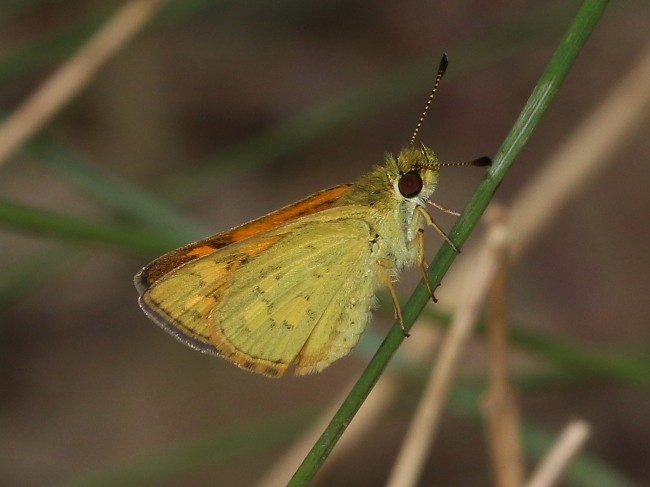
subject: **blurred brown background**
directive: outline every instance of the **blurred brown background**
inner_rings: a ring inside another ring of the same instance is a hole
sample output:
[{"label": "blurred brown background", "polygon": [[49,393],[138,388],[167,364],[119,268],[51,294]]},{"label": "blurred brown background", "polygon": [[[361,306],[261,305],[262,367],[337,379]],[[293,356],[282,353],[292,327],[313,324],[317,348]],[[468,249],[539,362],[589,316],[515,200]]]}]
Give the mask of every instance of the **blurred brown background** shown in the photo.
[{"label": "blurred brown background", "polygon": [[[328,186],[351,180],[407,143],[428,93],[441,52],[449,52],[450,66],[420,136],[446,162],[495,154],[580,4],[576,2],[474,1],[438,3],[413,0],[405,2],[178,2],[166,8],[97,73],[96,77],[38,133],[62,148],[61,157],[74,157],[155,195],[182,210],[196,225],[196,235],[219,232]],[[25,289],[4,300],[0,312],[0,486],[48,485],[127,465],[168,449],[264,420],[315,411],[346,390],[368,361],[367,353],[353,354],[317,376],[274,381],[247,373],[221,360],[195,353],[164,334],[139,311],[131,277],[154,256],[101,245],[63,245],[60,240],[0,228],[0,280],[16,291],[21,268],[45,256],[42,279],[33,276]],[[649,127],[647,118],[630,129],[624,144],[597,178],[574,199],[512,269],[510,306],[512,319],[562,340],[649,357],[648,296]],[[625,0],[611,4],[534,135],[499,189],[496,199],[506,205],[627,73],[648,44],[649,4]],[[635,485],[650,485],[647,454],[650,443],[650,401],[647,385],[636,387],[598,376],[521,391],[522,413],[556,434],[569,419],[583,416],[595,428],[587,450]],[[122,2],[31,2],[0,4],[0,111],[8,115],[115,11]],[[314,106],[329,106],[345,94],[374,89],[383,80],[417,68],[409,93],[377,99],[374,112],[351,123],[340,122],[313,141],[300,134],[294,150],[249,165],[230,149],[276,128]],[[130,222],[79,188],[74,178],[29,150],[19,150],[0,167],[0,198],[91,220]],[[380,485],[385,481],[419,393],[414,381],[405,381],[398,400],[373,432],[322,477],[323,485]],[[450,412],[444,418],[422,485],[467,486],[491,485],[481,426]],[[285,450],[289,440],[160,482],[154,485],[253,485]],[[461,210],[482,176],[481,168],[444,170],[435,200]],[[462,376],[481,381],[485,364],[480,342]],[[392,322],[390,308],[377,315],[372,328],[381,336]],[[419,276],[411,271],[398,290],[406,297]],[[252,434],[243,449],[264,441]],[[454,220],[441,214],[439,221],[447,229]],[[441,242],[430,236],[431,256]],[[543,360],[532,368],[545,370]]]}]

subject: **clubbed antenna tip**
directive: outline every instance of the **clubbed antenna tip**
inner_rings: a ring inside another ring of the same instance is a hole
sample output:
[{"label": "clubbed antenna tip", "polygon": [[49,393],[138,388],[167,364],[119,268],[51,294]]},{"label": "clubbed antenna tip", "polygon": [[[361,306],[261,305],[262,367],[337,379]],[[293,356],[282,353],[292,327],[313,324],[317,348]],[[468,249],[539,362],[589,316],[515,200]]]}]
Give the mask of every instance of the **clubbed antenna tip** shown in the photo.
[{"label": "clubbed antenna tip", "polygon": [[453,162],[439,163],[440,166],[445,167],[473,166],[483,167],[491,165],[492,161],[490,157],[485,156],[469,161],[457,162]]},{"label": "clubbed antenna tip", "polygon": [[443,77],[448,66],[448,57],[446,53],[444,53],[439,64],[438,71],[435,80],[434,85],[428,98],[425,105],[420,118],[414,130],[410,140],[410,145],[413,145],[414,143],[420,128],[424,120],[428,110],[434,97],[437,89]]},{"label": "clubbed antenna tip", "polygon": [[492,162],[492,158],[485,156],[478,158],[473,161],[471,161],[471,165],[480,167],[491,166]]}]

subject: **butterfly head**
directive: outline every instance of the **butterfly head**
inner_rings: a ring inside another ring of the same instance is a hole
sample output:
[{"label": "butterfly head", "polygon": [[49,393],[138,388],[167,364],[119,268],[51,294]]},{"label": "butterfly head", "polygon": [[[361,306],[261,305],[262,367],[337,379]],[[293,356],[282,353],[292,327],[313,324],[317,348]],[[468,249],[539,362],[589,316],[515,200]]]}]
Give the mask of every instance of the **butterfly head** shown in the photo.
[{"label": "butterfly head", "polygon": [[396,158],[389,154],[386,159],[387,173],[397,198],[404,199],[423,206],[425,200],[429,198],[435,189],[438,181],[440,165],[436,156],[431,149],[423,145],[419,146],[409,145],[401,150]]},{"label": "butterfly head", "polygon": [[377,208],[386,209],[406,206],[411,208],[417,205],[424,206],[426,199],[430,197],[435,189],[438,179],[440,165],[437,158],[431,149],[423,145],[419,147],[409,145],[401,150],[396,157],[391,154],[386,155],[386,165],[376,167],[370,172],[360,177],[338,201],[336,205],[364,205]]}]

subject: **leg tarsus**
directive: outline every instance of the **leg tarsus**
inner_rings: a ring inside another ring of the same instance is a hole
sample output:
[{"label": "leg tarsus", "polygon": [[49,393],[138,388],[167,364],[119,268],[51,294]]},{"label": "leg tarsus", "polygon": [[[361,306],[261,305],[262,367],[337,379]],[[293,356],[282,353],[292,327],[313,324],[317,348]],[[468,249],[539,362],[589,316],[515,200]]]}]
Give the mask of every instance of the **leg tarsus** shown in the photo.
[{"label": "leg tarsus", "polygon": [[422,262],[420,265],[420,269],[421,269],[423,275],[423,279],[428,291],[431,298],[434,303],[437,303],[438,301],[434,294],[433,290],[429,281],[426,271],[427,267],[426,263]]}]

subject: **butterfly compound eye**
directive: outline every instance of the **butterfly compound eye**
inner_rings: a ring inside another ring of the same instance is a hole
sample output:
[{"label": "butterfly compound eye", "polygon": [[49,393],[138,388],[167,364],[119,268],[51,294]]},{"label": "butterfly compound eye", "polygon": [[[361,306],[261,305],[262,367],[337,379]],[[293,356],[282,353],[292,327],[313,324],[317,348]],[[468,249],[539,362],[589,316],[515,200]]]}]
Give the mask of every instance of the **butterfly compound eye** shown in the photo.
[{"label": "butterfly compound eye", "polygon": [[401,176],[398,184],[398,188],[402,196],[406,198],[410,198],[414,197],[418,195],[422,189],[423,185],[422,179],[418,173],[414,171],[412,171]]}]

